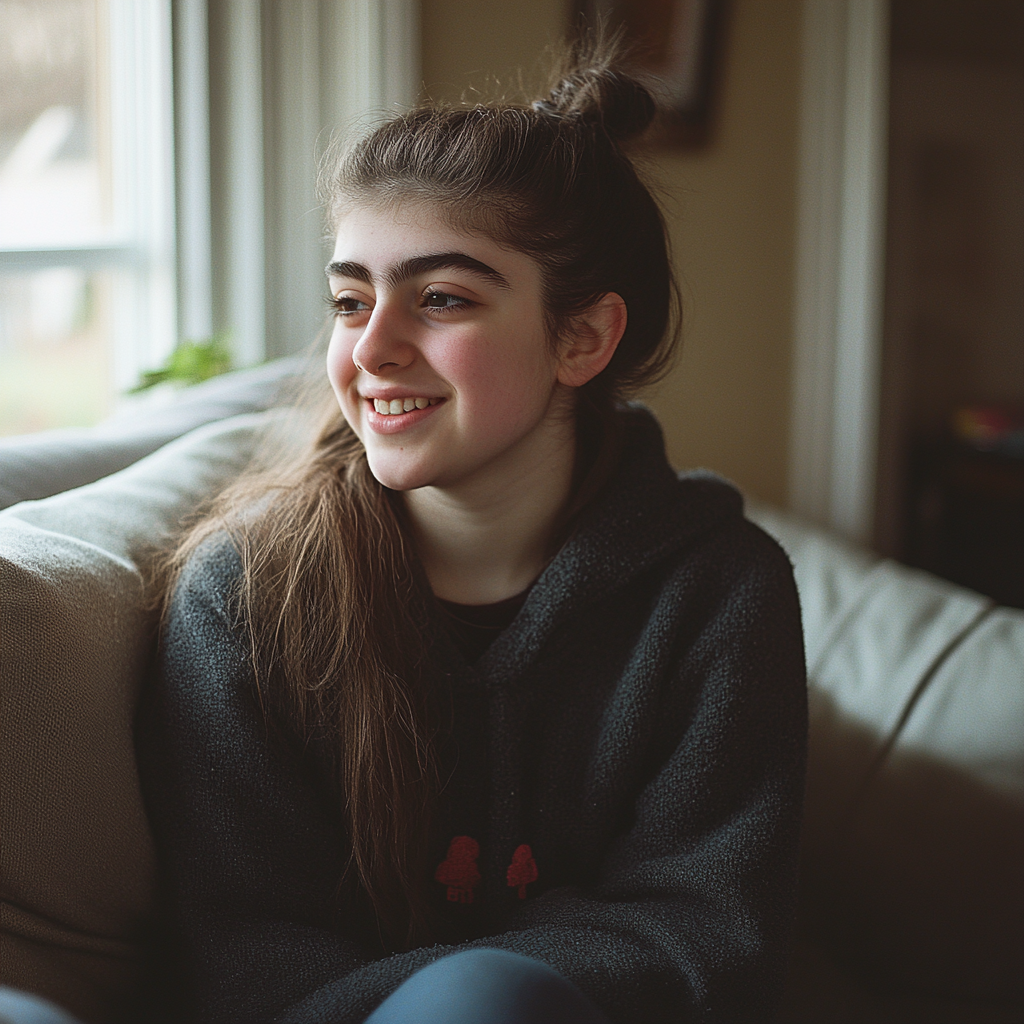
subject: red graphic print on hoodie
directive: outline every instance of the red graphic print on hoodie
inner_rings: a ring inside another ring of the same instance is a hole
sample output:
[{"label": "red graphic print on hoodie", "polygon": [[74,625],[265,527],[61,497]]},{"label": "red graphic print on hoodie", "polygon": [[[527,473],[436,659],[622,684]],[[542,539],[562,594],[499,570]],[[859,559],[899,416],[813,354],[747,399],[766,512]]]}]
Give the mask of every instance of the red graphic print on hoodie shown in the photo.
[{"label": "red graphic print on hoodie", "polygon": [[512,862],[507,871],[507,884],[511,887],[518,887],[518,899],[525,899],[527,894],[527,885],[538,878],[538,869],[530,846],[522,843],[514,852]]},{"label": "red graphic print on hoodie", "polygon": [[472,903],[474,898],[474,890],[482,878],[476,864],[480,849],[477,841],[467,836],[456,836],[451,841],[446,858],[438,867],[435,873],[435,880],[448,886],[447,899],[452,902]]}]

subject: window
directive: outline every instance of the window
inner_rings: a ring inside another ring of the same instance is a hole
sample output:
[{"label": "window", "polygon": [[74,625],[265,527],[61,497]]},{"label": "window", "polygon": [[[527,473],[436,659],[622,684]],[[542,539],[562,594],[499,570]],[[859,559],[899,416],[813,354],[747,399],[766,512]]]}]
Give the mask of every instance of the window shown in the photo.
[{"label": "window", "polygon": [[318,145],[370,111],[393,111],[414,101],[420,81],[417,0],[247,0],[229,3],[187,0],[0,0],[0,435],[98,421],[144,370],[162,364],[177,341],[225,337],[237,367],[306,349],[323,323],[323,266],[329,254],[313,189]]},{"label": "window", "polygon": [[137,380],[140,369],[161,361],[174,345],[175,333],[169,0],[0,0],[0,434],[96,422],[111,409],[114,397]]}]

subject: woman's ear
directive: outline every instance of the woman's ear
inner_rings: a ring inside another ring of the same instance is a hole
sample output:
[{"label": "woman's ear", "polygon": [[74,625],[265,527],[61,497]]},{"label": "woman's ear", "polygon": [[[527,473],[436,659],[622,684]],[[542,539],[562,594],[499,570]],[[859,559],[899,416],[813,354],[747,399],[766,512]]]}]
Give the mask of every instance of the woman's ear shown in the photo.
[{"label": "woman's ear", "polygon": [[604,370],[610,361],[625,330],[627,321],[627,310],[624,300],[616,293],[607,293],[583,314],[575,318],[575,330],[567,340],[566,348],[561,354],[557,377],[562,384],[572,387],[580,387]]}]

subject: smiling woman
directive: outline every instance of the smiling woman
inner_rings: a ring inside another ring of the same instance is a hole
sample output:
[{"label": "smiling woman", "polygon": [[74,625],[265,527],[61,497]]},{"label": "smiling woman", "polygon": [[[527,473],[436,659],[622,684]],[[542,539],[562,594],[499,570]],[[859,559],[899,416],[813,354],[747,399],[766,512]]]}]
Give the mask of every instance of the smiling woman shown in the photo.
[{"label": "smiling woman", "polygon": [[321,186],[335,248],[327,273],[333,316],[321,422],[305,450],[283,454],[230,490],[168,557],[154,584],[164,609],[159,675],[138,725],[142,777],[182,947],[176,967],[202,1021],[460,1022],[754,1019],[770,1014],[779,988],[793,906],[806,721],[800,616],[787,557],[744,516],[732,487],[705,474],[678,479],[667,463],[659,427],[647,411],[624,400],[666,370],[676,342],[675,294],[661,214],[624,148],[652,122],[654,101],[608,46],[584,44],[568,56],[551,92],[530,106],[422,107],[380,124],[326,167]]},{"label": "smiling woman", "polygon": [[[606,367],[626,327],[625,307],[619,296],[606,295],[581,317],[573,332],[555,340],[547,335],[540,268],[532,258],[452,227],[437,211],[415,205],[380,211],[372,208],[347,212],[338,223],[335,257],[327,271],[337,314],[327,359],[328,375],[344,417],[363,444],[371,472],[382,485],[404,493],[413,518],[419,555],[436,596],[476,604],[503,600],[523,590],[544,569],[547,539],[568,499],[575,453],[573,415],[574,391]],[[501,508],[488,530],[456,528],[472,508],[474,516],[487,509]],[[492,557],[504,546],[508,555],[495,561],[500,571],[481,571],[479,547]],[[520,534],[546,541],[523,546],[514,542]],[[440,246],[447,251],[430,256],[430,246]]]}]

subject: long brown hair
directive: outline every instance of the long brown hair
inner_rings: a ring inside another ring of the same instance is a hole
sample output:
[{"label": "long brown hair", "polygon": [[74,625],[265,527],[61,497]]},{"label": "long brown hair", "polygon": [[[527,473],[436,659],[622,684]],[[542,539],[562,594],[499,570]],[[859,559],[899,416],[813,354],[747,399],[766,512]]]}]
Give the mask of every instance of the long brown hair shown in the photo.
[{"label": "long brown hair", "polygon": [[[164,563],[160,586],[166,601],[183,566],[205,539],[225,529],[238,547],[243,567],[237,606],[247,628],[258,694],[268,722],[301,742],[313,741],[323,750],[351,834],[351,861],[389,944],[396,948],[424,941],[430,935],[425,906],[425,851],[430,813],[438,788],[434,739],[440,723],[438,687],[431,677],[430,639],[431,595],[402,522],[402,502],[373,478],[360,443],[332,400],[298,458],[290,455],[232,486]],[[423,106],[385,122],[342,152],[321,173],[320,186],[330,228],[353,206],[428,202],[460,230],[479,232],[536,260],[543,274],[545,313],[553,345],[573,329],[574,320],[607,292],[619,293],[627,305],[628,325],[609,367],[581,389],[578,411],[596,432],[598,478],[610,459],[614,402],[665,373],[677,342],[678,304],[661,213],[622,147],[652,121],[655,105],[643,85],[618,65],[613,46],[590,42],[568,52],[551,94],[531,105]]]}]

